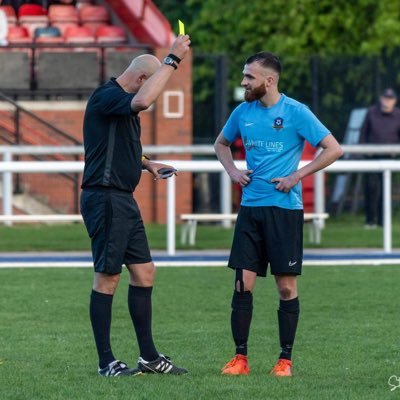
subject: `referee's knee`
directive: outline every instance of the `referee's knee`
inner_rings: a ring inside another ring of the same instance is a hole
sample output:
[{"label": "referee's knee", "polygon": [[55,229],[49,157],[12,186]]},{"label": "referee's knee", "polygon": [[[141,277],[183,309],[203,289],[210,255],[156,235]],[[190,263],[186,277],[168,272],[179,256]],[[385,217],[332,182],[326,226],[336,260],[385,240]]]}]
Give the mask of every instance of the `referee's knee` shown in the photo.
[{"label": "referee's knee", "polygon": [[281,299],[284,300],[290,300],[293,298],[297,297],[297,289],[290,286],[283,285],[278,287],[278,291]]},{"label": "referee's knee", "polygon": [[148,287],[152,286],[155,278],[156,273],[156,269],[153,262],[148,262],[150,263],[129,265],[128,268],[130,275],[130,284],[136,286]]}]

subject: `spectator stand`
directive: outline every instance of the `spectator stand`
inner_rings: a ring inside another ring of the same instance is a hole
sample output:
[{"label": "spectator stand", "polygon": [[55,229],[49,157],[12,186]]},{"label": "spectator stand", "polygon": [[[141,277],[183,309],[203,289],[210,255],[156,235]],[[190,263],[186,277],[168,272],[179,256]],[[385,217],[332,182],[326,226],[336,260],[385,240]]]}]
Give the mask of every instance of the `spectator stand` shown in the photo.
[{"label": "spectator stand", "polygon": [[20,96],[35,98],[58,96],[62,95],[80,98],[88,95],[97,86],[102,83],[109,77],[121,73],[132,58],[139,54],[151,51],[147,45],[136,44],[125,28],[111,23],[119,22],[118,17],[106,6],[93,4],[89,1],[74,2],[69,0],[61,0],[56,2],[43,2],[43,5],[48,5],[48,10],[40,4],[23,4],[16,13],[12,6],[2,6],[10,23],[8,35],[8,45],[0,49],[0,67],[2,71],[0,78],[0,90],[16,99]]}]

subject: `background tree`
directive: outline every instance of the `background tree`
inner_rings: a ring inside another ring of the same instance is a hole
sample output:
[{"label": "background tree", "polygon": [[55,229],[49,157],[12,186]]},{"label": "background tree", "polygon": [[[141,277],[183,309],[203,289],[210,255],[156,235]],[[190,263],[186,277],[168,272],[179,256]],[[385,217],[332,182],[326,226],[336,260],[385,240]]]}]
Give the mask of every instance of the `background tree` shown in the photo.
[{"label": "background tree", "polygon": [[[295,97],[309,105],[340,138],[343,134],[350,110],[355,107],[365,106],[371,103],[384,85],[397,85],[400,81],[399,71],[400,59],[397,49],[400,45],[400,9],[398,1],[384,0],[377,2],[373,0],[338,0],[334,2],[330,0],[255,0],[248,2],[241,0],[232,0],[225,2],[218,0],[160,0],[156,2],[175,28],[177,18],[184,19],[191,37],[194,53],[226,54],[229,58],[230,69],[229,80],[230,93],[240,84],[244,59],[259,50],[269,50],[279,55],[283,63],[283,72],[280,87],[287,95]],[[214,74],[212,66],[195,63],[194,80],[196,101],[208,102],[213,93],[210,83]]]}]

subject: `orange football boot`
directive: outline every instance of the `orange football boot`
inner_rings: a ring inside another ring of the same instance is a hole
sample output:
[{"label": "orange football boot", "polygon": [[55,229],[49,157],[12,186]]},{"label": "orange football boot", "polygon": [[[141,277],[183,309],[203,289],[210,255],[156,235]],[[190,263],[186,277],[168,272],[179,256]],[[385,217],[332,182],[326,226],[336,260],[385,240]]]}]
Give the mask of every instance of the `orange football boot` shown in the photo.
[{"label": "orange football boot", "polygon": [[248,357],[240,354],[236,354],[234,358],[229,361],[221,370],[222,374],[231,375],[247,375],[250,373],[250,369],[248,363]]},{"label": "orange football boot", "polygon": [[274,375],[278,377],[291,377],[292,375],[292,364],[291,360],[283,359],[279,359],[275,366],[274,367],[270,372],[271,375]]}]

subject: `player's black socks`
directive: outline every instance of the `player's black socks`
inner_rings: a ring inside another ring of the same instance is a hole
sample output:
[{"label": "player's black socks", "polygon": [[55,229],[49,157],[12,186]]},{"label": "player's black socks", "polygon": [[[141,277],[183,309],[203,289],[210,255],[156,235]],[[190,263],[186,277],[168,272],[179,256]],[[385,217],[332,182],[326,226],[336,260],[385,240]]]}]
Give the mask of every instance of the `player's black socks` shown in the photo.
[{"label": "player's black socks", "polygon": [[300,309],[299,308],[299,300],[297,296],[296,298],[289,300],[280,300],[280,306],[278,311],[279,333],[280,338],[281,352],[279,358],[291,360],[291,355],[297,327],[299,316]]},{"label": "player's black socks", "polygon": [[110,338],[110,332],[112,313],[112,309],[113,295],[104,294],[92,290],[90,302],[90,317],[93,331],[99,359],[99,367],[102,368],[106,367],[109,363],[115,360],[114,356],[111,349]]},{"label": "player's black socks", "polygon": [[152,330],[151,326],[152,322],[152,304],[151,299],[152,291],[152,287],[139,287],[130,285],[128,293],[128,307],[136,333],[138,343],[140,351],[140,355],[144,360],[149,361],[155,360],[159,355],[155,347],[152,336]]},{"label": "player's black socks", "polygon": [[247,355],[247,344],[252,317],[253,307],[253,297],[251,292],[247,291],[240,293],[235,290],[233,294],[232,302],[231,325],[232,333],[233,337],[236,347],[236,354]]}]

